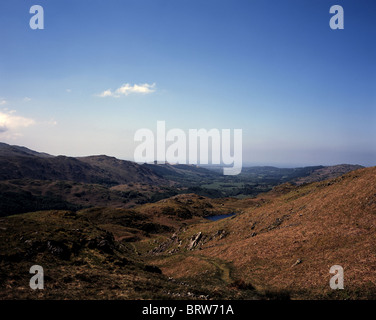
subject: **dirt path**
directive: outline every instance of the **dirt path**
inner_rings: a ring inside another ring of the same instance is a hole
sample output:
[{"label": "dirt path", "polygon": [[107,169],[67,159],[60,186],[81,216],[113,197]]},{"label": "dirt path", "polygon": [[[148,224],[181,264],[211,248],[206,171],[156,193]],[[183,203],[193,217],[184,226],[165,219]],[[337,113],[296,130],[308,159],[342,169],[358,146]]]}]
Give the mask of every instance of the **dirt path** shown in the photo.
[{"label": "dirt path", "polygon": [[232,281],[231,275],[231,271],[229,267],[226,265],[228,264],[219,260],[208,260],[219,269],[221,273],[221,279],[227,284],[231,283]]},{"label": "dirt path", "polygon": [[[186,253],[188,252],[182,252],[178,253],[175,253],[174,256],[178,256],[186,258],[189,257],[193,257],[203,261],[204,262],[208,263],[215,267],[216,271],[216,272],[219,276],[219,279],[225,283],[223,284],[229,284],[233,282],[234,281],[231,276],[231,268],[229,265],[229,263],[223,260],[199,254],[196,254],[192,252]],[[135,251],[136,253],[136,249],[134,246]]]},{"label": "dirt path", "polygon": [[130,243],[131,247],[132,247],[134,252],[136,255],[140,255],[140,254],[137,249],[135,245],[131,242]]},{"label": "dirt path", "polygon": [[233,281],[231,277],[231,271],[227,263],[222,260],[215,258],[211,258],[206,256],[193,254],[195,255],[192,255],[211,264],[216,267],[220,275],[221,280],[226,284],[228,284],[232,282]]}]

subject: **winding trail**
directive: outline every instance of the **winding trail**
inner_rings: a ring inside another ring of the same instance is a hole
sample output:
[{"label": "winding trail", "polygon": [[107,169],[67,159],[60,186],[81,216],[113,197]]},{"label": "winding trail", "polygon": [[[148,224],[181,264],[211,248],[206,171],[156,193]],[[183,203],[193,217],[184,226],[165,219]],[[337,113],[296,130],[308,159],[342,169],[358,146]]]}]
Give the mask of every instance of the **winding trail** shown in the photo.
[{"label": "winding trail", "polygon": [[211,258],[206,256],[194,254],[191,255],[194,256],[211,264],[216,267],[217,270],[220,275],[221,280],[226,284],[228,284],[232,282],[233,281],[231,277],[231,272],[230,268],[227,263],[222,260],[215,258]]},{"label": "winding trail", "polygon": [[140,254],[137,249],[135,245],[131,242],[130,243],[131,247],[132,247],[134,252],[136,255],[140,255]]}]

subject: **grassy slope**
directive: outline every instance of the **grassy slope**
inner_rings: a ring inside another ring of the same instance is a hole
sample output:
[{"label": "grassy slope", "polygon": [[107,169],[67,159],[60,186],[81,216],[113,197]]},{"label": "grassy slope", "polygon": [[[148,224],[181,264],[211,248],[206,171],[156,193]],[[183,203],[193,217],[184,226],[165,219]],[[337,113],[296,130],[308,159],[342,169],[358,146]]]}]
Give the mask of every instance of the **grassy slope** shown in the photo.
[{"label": "grassy slope", "polygon": [[[202,232],[205,237],[198,247],[202,250],[188,251],[192,257],[198,253],[210,259],[218,259],[223,262],[232,263],[232,277],[251,283],[259,290],[266,290],[280,292],[287,290],[293,297],[306,298],[326,298],[330,297],[345,298],[375,298],[376,288],[374,273],[376,269],[376,167],[354,171],[336,179],[295,188],[287,188],[286,194],[280,195],[276,192],[262,197],[269,198],[262,206],[250,208],[238,216],[213,223],[196,225],[177,235],[183,244],[179,248],[175,245],[176,255],[186,254],[186,247],[193,235]],[[336,264],[343,266],[345,271],[345,291],[333,292],[329,287],[330,267]],[[168,264],[168,258],[162,259],[159,255],[155,261],[167,275],[178,276],[180,272],[184,274],[183,270],[176,270]],[[224,230],[227,236],[223,239],[213,236],[220,230]],[[190,269],[189,260],[185,259],[183,269]],[[302,260],[300,264],[293,266],[297,260]]]},{"label": "grassy slope", "polygon": [[[133,210],[106,208],[89,208],[75,213],[67,211],[41,211],[0,218],[0,299],[205,299],[255,298],[260,296],[252,290],[223,286],[221,282],[217,283],[215,277],[203,284],[198,281],[184,282],[158,273],[158,268],[150,266],[147,252],[160,241],[165,241],[173,231],[181,227],[184,221],[167,215],[164,220],[168,225],[159,224],[155,218],[153,209],[149,208],[142,213]],[[45,275],[45,290],[35,292],[29,288],[29,280],[31,276],[28,271],[31,266],[36,264],[43,266]],[[203,219],[197,215],[195,219],[185,220],[188,224]],[[216,269],[214,260],[203,257]]]},{"label": "grassy slope", "polygon": [[[336,179],[298,187],[288,184],[277,187],[271,192],[254,199],[239,200],[233,199],[210,199],[193,195],[180,195],[151,204],[141,205],[132,210],[103,208],[86,209],[74,214],[64,211],[48,211],[19,215],[0,219],[0,276],[0,298],[32,298],[37,296],[28,288],[28,269],[33,264],[40,264],[46,267],[48,290],[39,293],[38,298],[102,298],[106,299],[163,298],[236,298],[243,299],[285,297],[286,291],[294,298],[375,298],[376,243],[375,239],[376,217],[376,167],[354,171]],[[345,272],[345,290],[333,292],[329,287],[329,268],[335,264],[343,265]],[[209,222],[201,218],[207,214],[222,213],[235,210],[238,215],[216,222]],[[69,258],[57,256],[48,247],[48,241],[66,246]],[[109,241],[112,251],[106,252],[99,248],[97,239]],[[187,249],[198,232],[203,232],[199,242],[192,250]],[[163,272],[163,276],[145,267],[149,264],[157,265]],[[179,216],[180,210],[185,214],[185,210],[190,210],[192,218]],[[302,262],[294,265],[298,259]]]},{"label": "grassy slope", "polygon": [[[77,214],[66,211],[43,211],[7,217],[0,220],[0,299],[182,299],[230,298],[238,291],[224,289],[214,292],[211,287],[204,287],[199,284],[177,281],[159,273],[159,269],[146,264],[133,245],[125,239],[114,239],[111,233],[94,223],[96,212],[88,211],[83,211]],[[44,267],[45,283],[44,290],[32,291],[29,286],[30,275],[29,270],[31,266],[36,264]],[[129,223],[136,221],[145,222],[143,217],[129,217]],[[123,223],[127,226],[126,215],[123,211],[120,215]],[[102,219],[97,222],[102,223],[110,213],[104,211]]]}]

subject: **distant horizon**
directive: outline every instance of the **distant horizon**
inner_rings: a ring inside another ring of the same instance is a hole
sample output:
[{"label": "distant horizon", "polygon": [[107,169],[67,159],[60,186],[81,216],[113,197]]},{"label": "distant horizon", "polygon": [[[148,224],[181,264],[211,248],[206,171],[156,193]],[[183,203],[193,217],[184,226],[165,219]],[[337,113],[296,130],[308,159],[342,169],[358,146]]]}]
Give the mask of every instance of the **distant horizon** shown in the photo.
[{"label": "distant horizon", "polygon": [[[357,165],[365,167],[372,167],[376,166],[376,164],[372,165],[365,165],[357,163],[348,163],[344,162],[332,164],[324,164],[320,163],[316,164],[284,164],[262,163],[258,163],[244,162],[243,160],[243,168],[256,167],[265,167],[288,168],[295,168],[308,167],[321,166],[328,167],[326,166],[347,165]],[[136,162],[132,159],[121,158],[108,154],[99,153],[75,156],[76,155],[56,154],[51,153],[44,151],[28,148],[30,147],[23,145],[15,145],[9,144],[5,142],[0,141],[0,143],[4,143],[9,145],[13,147],[20,147],[29,149],[29,150],[44,154],[47,154],[55,157],[62,156],[76,158],[84,157],[101,156],[113,157],[119,160],[129,161],[140,164],[144,164]],[[204,168],[208,168],[209,167],[214,168],[216,167],[221,168],[225,165],[220,164],[220,165],[207,164],[209,165],[202,164],[204,165],[196,164],[198,165],[188,164],[183,165],[189,165],[196,166]],[[173,163],[173,164],[166,162],[166,164],[179,165],[179,163]],[[152,162],[148,162],[148,164],[152,164]]]}]

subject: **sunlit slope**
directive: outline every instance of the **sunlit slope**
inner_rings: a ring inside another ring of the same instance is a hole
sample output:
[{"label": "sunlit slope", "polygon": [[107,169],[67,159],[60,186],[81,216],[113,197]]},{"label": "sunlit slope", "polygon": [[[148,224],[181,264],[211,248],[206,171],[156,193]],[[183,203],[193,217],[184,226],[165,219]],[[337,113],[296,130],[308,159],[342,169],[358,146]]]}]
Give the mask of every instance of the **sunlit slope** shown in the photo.
[{"label": "sunlit slope", "polygon": [[[259,207],[253,206],[236,216],[218,222],[196,225],[178,235],[183,241],[183,245],[176,252],[187,251],[231,263],[233,267],[232,276],[250,283],[260,290],[289,291],[292,296],[303,297],[366,297],[375,296],[376,276],[376,167],[354,171],[335,179],[299,187],[286,188],[286,193],[276,192],[262,196],[268,199]],[[332,265],[342,265],[345,273],[345,291],[333,292],[329,286],[329,281],[332,276],[328,271]],[[192,240],[200,231],[203,235],[193,249],[187,250]],[[169,269],[161,266],[163,271],[169,274]],[[224,237],[214,237],[219,231]]]}]

